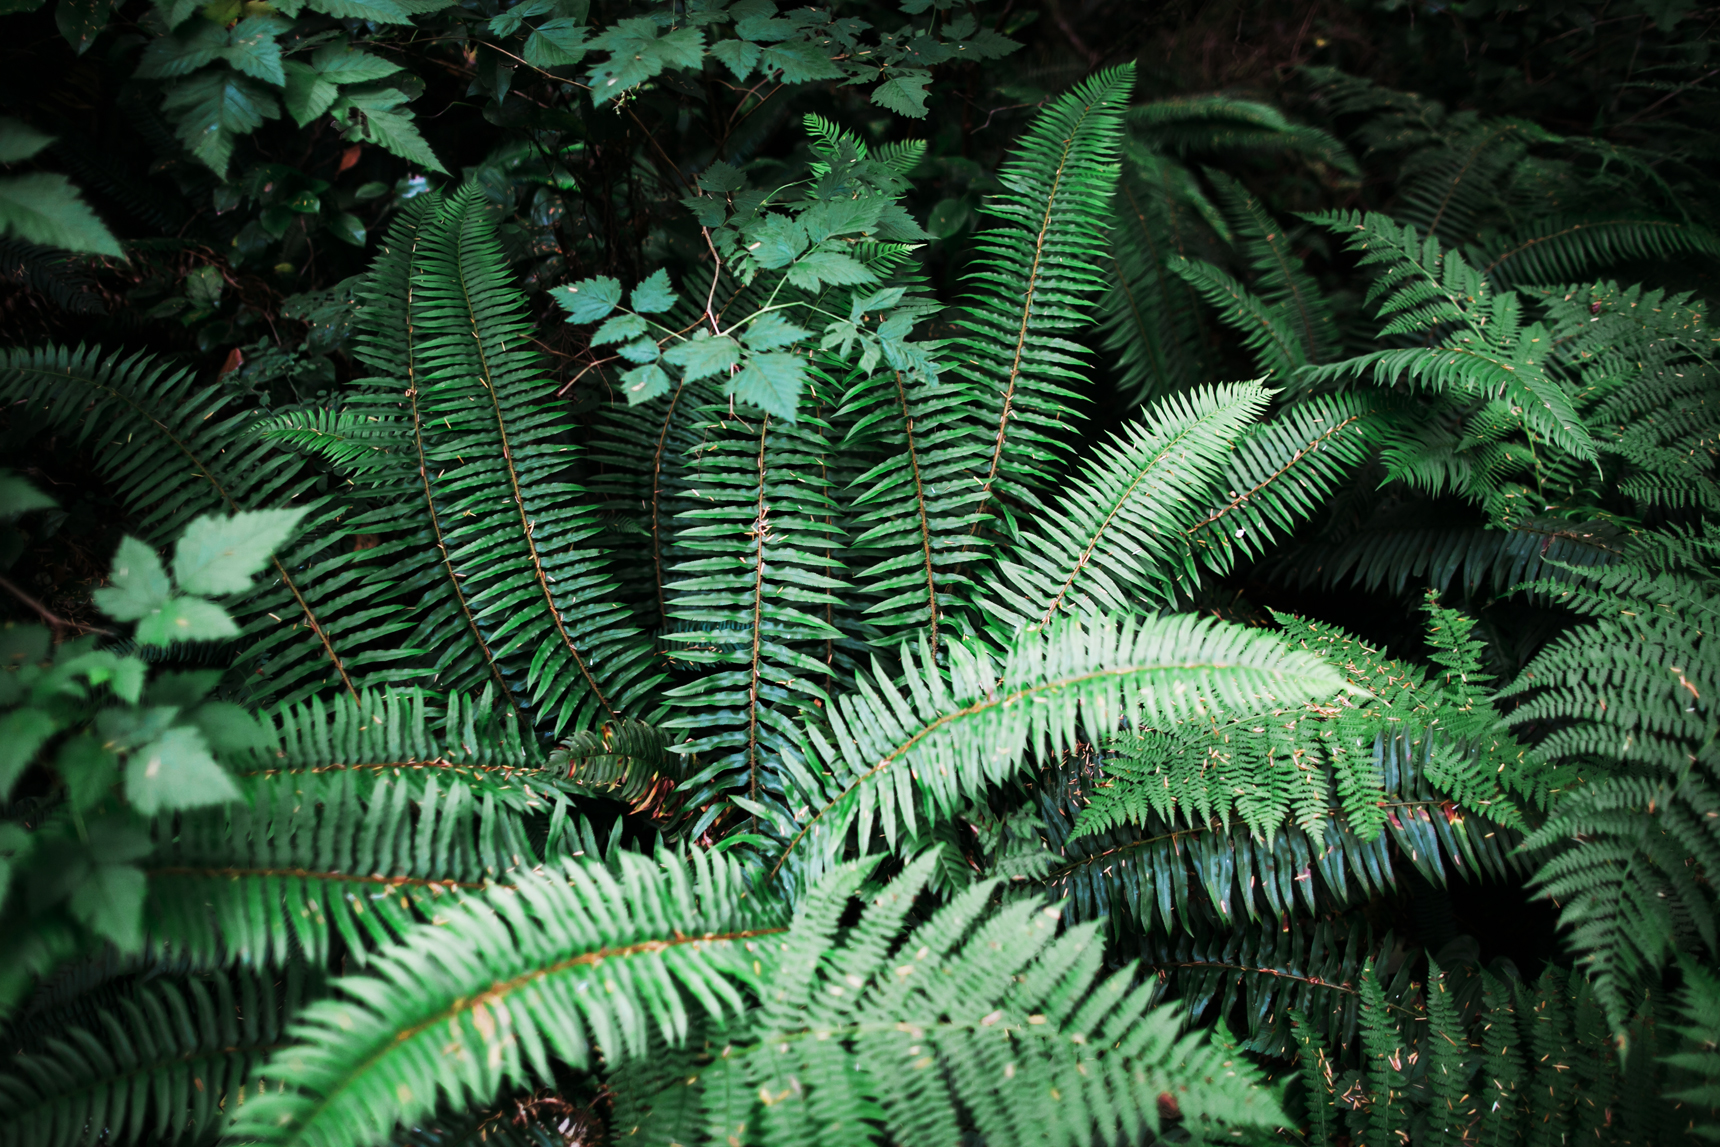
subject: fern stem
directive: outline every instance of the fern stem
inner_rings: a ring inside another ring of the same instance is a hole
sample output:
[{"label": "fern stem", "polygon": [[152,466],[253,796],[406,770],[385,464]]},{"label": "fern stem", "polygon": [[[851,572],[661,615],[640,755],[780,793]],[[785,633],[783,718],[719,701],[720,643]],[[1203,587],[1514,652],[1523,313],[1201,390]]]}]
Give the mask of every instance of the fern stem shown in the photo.
[{"label": "fern stem", "polygon": [[686,385],[684,379],[676,385],[661,419],[661,425],[652,461],[651,484],[651,523],[650,528],[655,591],[659,607],[659,625],[666,625],[668,616],[662,553],[661,511],[662,495],[662,470],[667,441],[678,404]]},{"label": "fern stem", "polygon": [[931,535],[918,452],[914,441],[914,421],[910,411],[901,372],[897,370],[894,374],[905,430],[907,451],[913,478],[916,510],[919,518],[923,558],[925,563],[930,627],[929,635],[931,656],[935,662],[939,649],[939,620]]},{"label": "fern stem", "polygon": [[[747,720],[749,789],[749,800],[757,801],[759,764],[758,753],[759,693],[762,611],[765,581],[765,543],[769,525],[766,498],[766,446],[768,438],[770,417],[767,413],[761,421],[757,457],[757,502],[753,531],[756,541],[753,596],[750,671]],[[756,831],[756,814],[753,819]]]},{"label": "fern stem", "polygon": [[[406,298],[402,316],[405,327],[405,363],[408,385],[405,395],[410,401],[415,450],[418,457],[418,471],[432,532],[442,565],[466,626],[483,657],[491,676],[512,710],[524,725],[528,725],[515,696],[504,677],[486,638],[477,623],[449,554],[434,492],[429,475],[417,373],[416,334],[413,305],[417,278],[409,273],[406,277]],[[412,254],[408,258],[408,267],[415,263],[417,250],[423,232],[419,230],[413,233]]]},{"label": "fern stem", "polygon": [[1353,415],[1334,425],[1312,441],[1297,450],[1279,469],[1189,527],[1183,533],[1190,537],[1248,503],[1250,499],[1274,483],[1287,472],[1299,464],[1302,459],[1347,427],[1374,411],[1367,411]]},{"label": "fern stem", "polygon": [[[479,382],[490,397],[505,471],[508,477],[511,493],[520,521],[526,551],[532,564],[533,575],[545,601],[549,615],[570,656],[579,669],[593,695],[610,719],[619,719],[568,631],[563,617],[555,602],[533,532],[534,528],[525,506],[508,426],[493,380],[493,374],[470,292],[468,276],[462,272],[459,277],[460,290],[471,329],[472,343],[479,362]],[[464,268],[468,230],[463,227],[459,239],[459,265]]]},{"label": "fern stem", "polygon": [[145,869],[148,876],[235,880],[240,879],[293,878],[341,884],[370,884],[396,888],[425,888],[474,891],[488,888],[511,889],[513,885],[490,882],[467,882],[445,879],[355,873],[297,868],[276,868],[165,866]]}]

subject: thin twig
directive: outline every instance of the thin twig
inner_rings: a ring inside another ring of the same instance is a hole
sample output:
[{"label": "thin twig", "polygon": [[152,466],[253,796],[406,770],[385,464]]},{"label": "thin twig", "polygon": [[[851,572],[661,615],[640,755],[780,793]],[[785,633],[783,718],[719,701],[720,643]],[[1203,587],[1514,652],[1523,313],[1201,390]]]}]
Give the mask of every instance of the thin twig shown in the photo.
[{"label": "thin twig", "polygon": [[61,618],[42,603],[7,578],[0,576],[0,586],[34,611],[54,630],[56,643],[60,642],[62,631],[66,629],[76,630],[80,634],[97,634],[110,637],[115,635],[110,631]]}]

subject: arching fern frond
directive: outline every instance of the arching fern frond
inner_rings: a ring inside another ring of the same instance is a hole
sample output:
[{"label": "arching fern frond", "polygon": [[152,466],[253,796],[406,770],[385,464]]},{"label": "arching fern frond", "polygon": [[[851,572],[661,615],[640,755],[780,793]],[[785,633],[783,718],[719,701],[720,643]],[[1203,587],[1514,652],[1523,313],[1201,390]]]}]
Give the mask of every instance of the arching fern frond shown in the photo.
[{"label": "arching fern frond", "polygon": [[1193,495],[1216,481],[1235,441],[1267,405],[1268,393],[1255,383],[1206,388],[1162,399],[1071,477],[1059,502],[1039,517],[1043,525],[1024,531],[997,565],[1001,576],[992,588],[996,599],[981,599],[1002,634],[1047,625],[1059,616],[1123,612],[1142,604],[1140,598],[1171,599],[1178,584],[1194,581],[1181,541],[1201,503]]},{"label": "arching fern frond", "polygon": [[97,1024],[66,1028],[40,1049],[15,1056],[0,1077],[0,1143],[8,1147],[92,1147],[97,1144],[212,1142],[224,1126],[257,1068],[286,1041],[286,1029],[305,1004],[322,994],[321,976],[297,962],[288,964],[284,980],[250,973],[143,984],[117,1004],[100,1010]]},{"label": "arching fern frond", "polygon": [[[1172,1111],[1194,1135],[1216,1135],[1233,1128],[1276,1126],[1284,1120],[1256,1071],[1201,1034],[1179,1037],[1174,1007],[1152,1008],[1158,992],[1152,981],[1137,985],[1132,966],[1101,979],[1102,945],[1092,925],[1057,934],[1056,911],[1027,900],[988,912],[995,880],[961,893],[921,925],[901,934],[907,915],[929,879],[931,861],[920,861],[876,893],[863,889],[870,864],[835,872],[806,899],[786,935],[770,942],[773,969],[750,1027],[756,1043],[742,1055],[725,1055],[700,1072],[710,1130],[756,1128],[760,1143],[956,1143],[965,1124],[989,1143],[1133,1141],[1158,1132]],[[839,927],[854,895],[869,901],[852,929]]]},{"label": "arching fern frond", "polygon": [[687,860],[661,854],[656,862],[621,852],[617,874],[594,862],[570,861],[442,911],[436,924],[416,927],[373,962],[370,973],[333,982],[334,998],[310,1006],[293,1029],[300,1043],[273,1056],[263,1074],[280,1088],[246,1102],[232,1132],[239,1140],[308,1147],[346,1147],[387,1142],[396,1127],[430,1116],[441,1098],[458,1107],[486,1104],[507,1081],[522,1086],[552,1081],[552,1059],[583,1071],[647,1052],[652,1028],[680,1043],[700,1012],[716,1020],[734,1016],[745,1007],[738,988],[759,982],[758,938],[785,928],[779,909],[747,884],[739,867],[723,857],[694,851]]},{"label": "arching fern frond", "polygon": [[1679,220],[1642,216],[1615,218],[1574,218],[1555,216],[1538,218],[1529,225],[1480,248],[1474,255],[1484,274],[1498,284],[1576,282],[1595,269],[1626,260],[1662,259],[1687,252],[1720,259],[1720,239],[1705,229]]},{"label": "arching fern frond", "polygon": [[812,756],[784,753],[784,764],[798,789],[792,804],[804,811],[776,826],[789,841],[776,869],[791,861],[802,881],[835,863],[855,826],[861,847],[868,848],[876,825],[889,843],[916,832],[920,823],[950,816],[982,789],[1018,771],[1031,751],[1043,757],[1073,746],[1079,731],[1090,743],[1124,720],[1164,721],[1199,713],[1255,709],[1267,696],[1289,703],[1343,689],[1338,675],[1316,657],[1287,650],[1271,635],[1185,616],[1148,620],[1095,618],[1064,621],[1019,637],[1000,666],[983,647],[950,642],[947,677],[926,650],[902,649],[903,685],[898,685],[878,668],[829,709],[829,734],[814,726],[806,730]]}]

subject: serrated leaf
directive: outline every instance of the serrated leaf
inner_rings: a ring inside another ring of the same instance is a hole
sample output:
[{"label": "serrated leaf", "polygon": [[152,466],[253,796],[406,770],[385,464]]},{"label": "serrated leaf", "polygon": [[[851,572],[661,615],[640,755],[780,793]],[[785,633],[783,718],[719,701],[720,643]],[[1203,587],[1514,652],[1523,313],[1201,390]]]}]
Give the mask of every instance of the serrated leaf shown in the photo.
[{"label": "serrated leaf", "polygon": [[912,118],[924,118],[927,114],[927,96],[926,87],[932,79],[930,72],[902,72],[898,71],[873,90],[871,98],[873,103]]},{"label": "serrated leaf", "polygon": [[198,159],[218,175],[225,177],[236,137],[259,128],[265,120],[279,117],[280,109],[270,88],[250,77],[222,69],[211,69],[194,75],[174,86],[163,100],[162,107],[175,122],[176,133]]},{"label": "serrated leaf", "polygon": [[188,714],[187,720],[199,730],[214,753],[222,755],[271,750],[275,740],[258,717],[242,706],[231,702],[211,701],[201,705]]},{"label": "serrated leaf", "polygon": [[723,39],[712,44],[709,49],[709,53],[730,69],[737,82],[746,80],[757,64],[762,52],[760,45],[745,39]]},{"label": "serrated leaf", "polygon": [[21,708],[0,717],[0,800],[9,799],[12,788],[28,766],[38,750],[57,729],[56,723],[48,713],[36,708]]},{"label": "serrated leaf", "polygon": [[749,355],[743,362],[742,369],[730,379],[727,392],[740,401],[757,407],[788,422],[794,422],[799,395],[804,385],[805,359],[795,354],[775,353]]},{"label": "serrated leaf", "polygon": [[796,261],[788,270],[787,278],[791,284],[813,291],[822,284],[839,285],[854,285],[876,281],[878,275],[849,256],[834,251],[813,251]]},{"label": "serrated leaf", "polygon": [[672,380],[660,367],[653,363],[625,372],[621,377],[624,392],[630,405],[637,405],[666,393],[670,388]]},{"label": "serrated leaf", "polygon": [[773,351],[789,346],[807,337],[811,332],[788,321],[778,312],[768,312],[757,317],[742,331],[741,340],[749,351]]},{"label": "serrated leaf", "polygon": [[400,65],[343,44],[329,44],[318,49],[312,56],[311,65],[315,71],[337,84],[354,84],[378,80],[402,71]]},{"label": "serrated leaf", "polygon": [[771,45],[761,51],[758,67],[763,72],[780,71],[780,82],[794,84],[826,79],[843,78],[843,71],[830,57],[826,48],[812,42],[797,39]]},{"label": "serrated leaf", "polygon": [[15,119],[0,116],[0,163],[14,163],[30,158],[50,144],[55,137],[44,134]]},{"label": "serrated leaf", "polygon": [[418,164],[429,170],[445,174],[446,170],[417,129],[411,113],[392,110],[407,101],[405,94],[393,88],[371,89],[345,88],[335,106],[337,118],[348,127],[344,137],[350,140],[370,140],[390,153]]},{"label": "serrated leaf", "polygon": [[696,68],[703,58],[704,43],[702,30],[696,27],[683,27],[658,36],[656,20],[648,16],[623,19],[590,42],[590,50],[608,50],[610,58],[592,69],[588,76],[593,104],[600,105],[660,73],[667,67]]},{"label": "serrated leaf", "polygon": [[239,799],[240,793],[229,776],[214,760],[205,737],[198,728],[177,726],[167,730],[156,739],[130,754],[125,766],[125,793],[132,806],[147,816],[165,810],[186,809],[226,803]]},{"label": "serrated leaf", "polygon": [[533,31],[526,41],[522,54],[527,63],[540,68],[575,65],[580,62],[590,49],[585,41],[589,30],[581,19],[561,18],[545,22]]},{"label": "serrated leaf", "polygon": [[33,173],[0,180],[0,235],[13,234],[28,242],[74,251],[121,257],[123,253],[118,241],[82,199],[77,189],[62,175],[50,173]]},{"label": "serrated leaf", "polygon": [[631,293],[629,305],[634,312],[641,314],[654,314],[669,310],[677,301],[667,270],[660,268],[636,286]]},{"label": "serrated leaf", "polygon": [[230,616],[217,604],[201,597],[181,596],[169,600],[140,620],[134,634],[135,641],[144,645],[168,646],[180,642],[224,639],[237,636],[240,631]]},{"label": "serrated leaf", "polygon": [[166,571],[154,550],[145,543],[128,535],[121,542],[115,556],[108,587],[95,589],[92,594],[95,605],[109,616],[120,621],[137,621],[160,607],[171,597],[171,586]]},{"label": "serrated leaf", "polygon": [[664,352],[662,360],[680,368],[684,381],[693,382],[719,374],[725,374],[740,362],[740,346],[734,339],[727,336],[711,336],[701,329],[693,337],[677,343]]},{"label": "serrated leaf", "polygon": [[809,241],[804,227],[796,220],[780,214],[769,214],[745,231],[744,241],[755,263],[762,269],[770,270],[785,267],[805,250]]},{"label": "serrated leaf", "polygon": [[745,175],[736,167],[724,161],[718,160],[711,163],[698,177],[699,186],[708,193],[725,194],[741,189],[746,183]]},{"label": "serrated leaf", "polygon": [[648,363],[656,361],[661,355],[657,342],[647,336],[624,344],[617,349],[620,356],[634,363]]},{"label": "serrated leaf", "polygon": [[68,900],[68,909],[74,918],[98,935],[110,941],[123,953],[130,953],[142,948],[143,934],[142,919],[147,880],[141,868],[128,864],[103,864],[93,866]]},{"label": "serrated leaf", "polygon": [[356,19],[388,24],[411,24],[410,15],[402,5],[390,0],[309,0],[308,6],[314,11],[342,19]]},{"label": "serrated leaf", "polygon": [[0,471],[0,518],[9,518],[40,509],[56,508],[57,504],[53,498],[38,489],[26,479],[18,475]]},{"label": "serrated leaf", "polygon": [[624,312],[613,316],[604,322],[592,336],[590,342],[592,346],[599,346],[631,339],[645,333],[648,329],[647,321],[636,315]]},{"label": "serrated leaf", "polygon": [[112,0],[58,0],[55,12],[56,26],[77,55],[82,56],[106,25],[112,8]]},{"label": "serrated leaf", "polygon": [[251,588],[251,578],[268,564],[270,558],[292,534],[307,511],[302,509],[243,511],[228,517],[208,515],[193,520],[177,543],[173,563],[174,578],[181,591],[211,596],[241,593]]},{"label": "serrated leaf", "polygon": [[599,276],[552,289],[549,293],[568,314],[567,322],[584,324],[598,321],[610,314],[621,299],[621,287],[619,281],[610,276]]},{"label": "serrated leaf", "polygon": [[228,35],[228,43],[221,55],[231,66],[248,75],[278,86],[285,84],[281,52],[276,37],[285,26],[274,19],[251,17],[240,22]]},{"label": "serrated leaf", "polygon": [[309,65],[298,61],[288,61],[285,65],[286,78],[284,100],[287,111],[301,127],[327,112],[333,105],[339,94],[338,86],[323,77]]}]

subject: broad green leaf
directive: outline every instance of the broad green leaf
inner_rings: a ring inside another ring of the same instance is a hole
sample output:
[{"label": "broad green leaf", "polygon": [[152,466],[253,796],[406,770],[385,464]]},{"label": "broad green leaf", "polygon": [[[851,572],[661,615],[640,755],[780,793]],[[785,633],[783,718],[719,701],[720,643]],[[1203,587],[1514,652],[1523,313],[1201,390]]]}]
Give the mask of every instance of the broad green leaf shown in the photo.
[{"label": "broad green leaf", "polygon": [[141,695],[147,667],[141,660],[131,657],[122,657],[109,650],[91,650],[55,666],[56,672],[72,676],[82,676],[93,686],[108,685],[115,695],[129,704],[136,704]]},{"label": "broad green leaf", "polygon": [[123,252],[117,240],[79,195],[78,190],[62,175],[50,173],[32,173],[10,178],[0,178],[0,235],[13,234],[28,242],[80,252],[123,257]]},{"label": "broad green leaf", "polygon": [[277,86],[285,84],[281,52],[276,36],[288,26],[270,17],[250,17],[240,22],[228,35],[228,44],[222,55],[231,66],[248,75]]},{"label": "broad green leaf", "polygon": [[0,163],[12,163],[31,158],[53,141],[54,137],[42,133],[17,120],[7,117],[0,117]]},{"label": "broad green leaf", "polygon": [[140,57],[136,74],[140,78],[162,79],[186,76],[224,55],[228,41],[227,34],[221,27],[206,20],[199,20],[174,32],[154,38],[145,47]]},{"label": "broad green leaf", "polygon": [[43,744],[58,729],[55,721],[44,711],[33,708],[21,708],[0,717],[0,801],[9,798],[12,788]]},{"label": "broad green leaf", "polygon": [[182,596],[171,599],[139,621],[133,637],[141,644],[167,646],[177,642],[215,640],[238,636],[239,629],[230,616],[217,604],[201,597]]},{"label": "broad green leaf", "polygon": [[197,728],[177,725],[129,755],[125,768],[125,793],[132,806],[145,815],[153,815],[160,811],[193,808],[226,803],[240,798],[240,794],[229,775],[215,762],[203,733]]},{"label": "broad green leaf", "polygon": [[705,330],[699,330],[690,338],[676,344],[663,353],[663,360],[680,368],[685,381],[691,382],[719,374],[725,374],[740,362],[740,346],[729,336],[710,336]]},{"label": "broad green leaf", "polygon": [[433,153],[417,128],[411,113],[393,110],[408,100],[404,92],[389,87],[365,89],[361,87],[343,89],[334,109],[338,120],[346,126],[345,138],[349,140],[369,140],[391,153],[432,171],[446,174],[446,169]]},{"label": "broad green leaf", "polygon": [[746,183],[745,175],[736,167],[724,161],[719,160],[711,163],[698,177],[698,183],[705,192],[717,194],[726,194],[743,188]]},{"label": "broad green leaf", "polygon": [[897,72],[872,91],[872,102],[900,114],[914,118],[923,118],[927,115],[926,88],[932,78],[930,72]]},{"label": "broad green leaf", "polygon": [[770,214],[746,231],[746,243],[754,261],[760,268],[768,270],[785,267],[803,252],[809,244],[805,229],[798,221],[779,214]]},{"label": "broad green leaf", "polygon": [[643,334],[649,329],[645,320],[636,315],[624,312],[615,315],[604,322],[591,337],[591,345],[599,346],[631,339]]},{"label": "broad green leaf", "polygon": [[100,864],[92,867],[69,898],[68,907],[73,917],[96,934],[109,940],[123,953],[134,952],[143,946],[143,909],[147,886],[146,876],[139,867],[129,864]]},{"label": "broad green leaf", "polygon": [[832,251],[813,251],[799,259],[789,268],[787,277],[791,284],[810,290],[817,289],[821,284],[840,285],[855,285],[876,281],[877,275],[858,261],[846,255]]},{"label": "broad green leaf", "polygon": [[825,47],[803,40],[797,39],[771,45],[762,50],[758,65],[760,72],[779,72],[780,82],[791,84],[803,83],[817,80],[842,78],[844,73],[830,57]]},{"label": "broad green leaf", "polygon": [[608,50],[611,54],[609,59],[593,68],[588,77],[593,104],[598,105],[661,73],[667,67],[696,68],[703,57],[704,43],[702,30],[695,27],[683,27],[658,36],[656,19],[649,17],[634,17],[620,21],[588,44],[589,50]]},{"label": "broad green leaf", "polygon": [[312,55],[311,64],[315,71],[333,82],[341,84],[354,84],[382,79],[401,71],[401,65],[342,44],[329,44],[320,48]]},{"label": "broad green leaf", "polygon": [[251,588],[251,580],[293,533],[306,513],[305,509],[245,511],[226,517],[207,515],[192,521],[176,545],[173,566],[175,580],[182,591],[212,596],[240,593]]},{"label": "broad green leaf", "polygon": [[547,21],[534,30],[525,43],[522,56],[533,67],[548,68],[573,65],[580,62],[588,50],[585,40],[588,30],[581,19],[563,18]]},{"label": "broad green leaf", "polygon": [[54,508],[58,505],[52,498],[38,489],[26,479],[10,472],[0,471],[0,518],[11,518],[34,510]]},{"label": "broad green leaf", "polygon": [[617,280],[608,276],[599,276],[552,289],[549,293],[568,314],[567,322],[584,324],[598,321],[610,314],[621,299],[621,287]]},{"label": "broad green leaf", "polygon": [[669,376],[653,362],[626,372],[621,377],[624,392],[630,405],[636,405],[664,394],[669,390],[671,383]]},{"label": "broad green leaf", "polygon": [[218,684],[222,673],[218,670],[191,670],[187,671],[171,671],[158,674],[149,684],[146,703],[151,706],[170,706],[182,709],[190,709],[203,701]]},{"label": "broad green leaf", "polygon": [[928,217],[926,228],[934,238],[947,239],[956,234],[965,226],[971,214],[971,208],[964,199],[947,198],[934,205]]},{"label": "broad green leaf", "polygon": [[748,350],[757,352],[778,350],[791,345],[809,336],[810,332],[788,321],[778,311],[761,314],[745,327],[741,335],[741,340]]},{"label": "broad green leaf", "polygon": [[640,314],[655,314],[669,310],[677,300],[667,270],[660,268],[636,286],[630,296],[630,309]]},{"label": "broad green leaf", "polygon": [[732,377],[727,391],[734,397],[790,422],[794,421],[797,406],[805,375],[805,359],[793,353],[751,354],[744,361],[741,371]]},{"label": "broad green leaf", "polygon": [[273,747],[273,738],[258,717],[242,706],[230,702],[210,701],[199,706],[186,717],[202,733],[213,752],[220,755],[239,754],[252,750],[267,751]]},{"label": "broad green leaf", "polygon": [[171,596],[172,589],[165,570],[154,550],[141,540],[127,536],[122,541],[115,556],[109,587],[96,589],[92,595],[95,605],[109,616],[120,621],[135,621],[160,608]]},{"label": "broad green leaf", "polygon": [[284,100],[287,111],[301,127],[327,112],[338,97],[339,89],[309,65],[298,61],[287,61],[285,65],[286,78]]},{"label": "broad green leaf", "polygon": [[112,6],[112,0],[58,0],[55,11],[56,26],[77,55],[81,56],[90,46],[96,37],[106,27]]},{"label": "broad green leaf", "polygon": [[643,337],[624,344],[618,348],[618,353],[624,358],[633,363],[642,364],[654,362],[660,357],[660,349],[657,343],[649,337]]},{"label": "broad green leaf", "polygon": [[867,232],[875,226],[887,201],[880,196],[860,198],[841,198],[818,201],[800,214],[799,222],[806,231],[811,243],[818,244],[833,236]]},{"label": "broad green leaf", "polygon": [[337,212],[329,217],[327,224],[329,231],[343,241],[357,247],[362,248],[366,245],[367,233],[362,220],[348,212]]},{"label": "broad green leaf", "polygon": [[712,44],[708,52],[729,68],[737,81],[744,81],[750,75],[760,59],[762,50],[759,44],[743,39],[723,39]]},{"label": "broad green leaf", "polygon": [[68,798],[76,809],[89,809],[98,803],[119,779],[118,756],[95,737],[86,733],[73,737],[62,744],[55,758],[55,769],[66,784]]},{"label": "broad green leaf", "polygon": [[206,166],[224,178],[237,137],[255,131],[266,120],[280,117],[280,109],[271,88],[256,79],[223,69],[209,69],[188,78],[170,89],[161,106],[175,122],[177,135]]},{"label": "broad green leaf", "polygon": [[404,6],[391,0],[309,0],[309,8],[337,18],[366,20],[386,24],[410,24],[411,18]]}]

